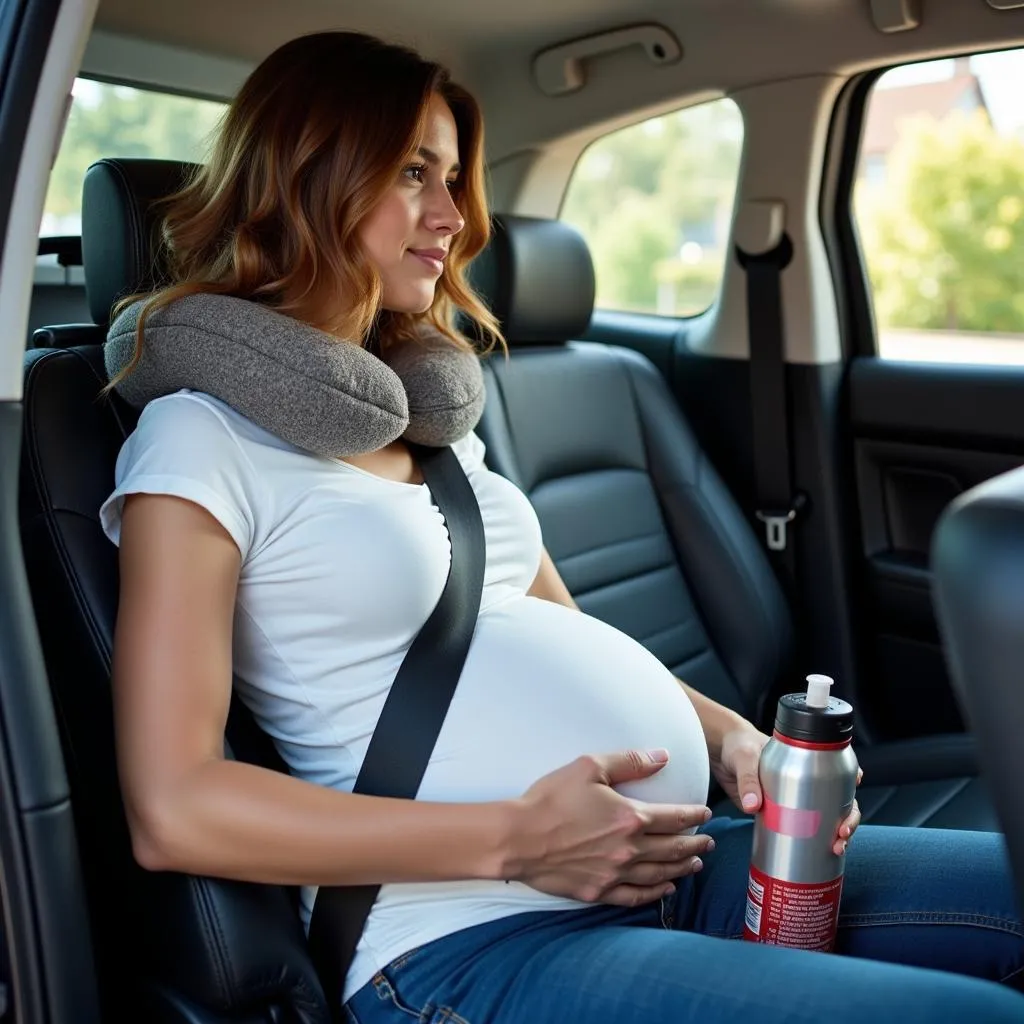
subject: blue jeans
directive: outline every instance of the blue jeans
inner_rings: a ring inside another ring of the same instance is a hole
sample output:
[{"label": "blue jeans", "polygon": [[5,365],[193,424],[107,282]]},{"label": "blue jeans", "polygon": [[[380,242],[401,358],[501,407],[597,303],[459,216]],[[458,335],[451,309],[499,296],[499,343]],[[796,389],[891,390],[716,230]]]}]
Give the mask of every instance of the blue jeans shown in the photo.
[{"label": "blue jeans", "polygon": [[401,956],[355,994],[346,1007],[354,1024],[572,1024],[780,1024],[785,1021],[872,1024],[889,1021],[911,1024],[941,1021],[1024,1022],[1024,931],[1016,911],[1002,836],[987,833],[863,826],[850,844],[835,956],[735,941],[742,935],[751,835],[750,822],[716,818],[704,830],[715,835],[717,848],[706,856],[703,872],[681,881],[672,897],[634,910],[597,906],[580,910],[525,913],[459,931]]}]

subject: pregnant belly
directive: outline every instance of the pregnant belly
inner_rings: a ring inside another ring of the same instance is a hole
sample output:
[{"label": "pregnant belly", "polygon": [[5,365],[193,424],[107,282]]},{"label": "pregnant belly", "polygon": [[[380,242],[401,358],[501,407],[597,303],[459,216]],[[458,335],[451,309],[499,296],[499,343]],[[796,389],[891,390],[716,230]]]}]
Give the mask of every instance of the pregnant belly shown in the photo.
[{"label": "pregnant belly", "polygon": [[705,739],[692,704],[671,673],[640,644],[599,620],[541,599],[525,598],[510,601],[481,615],[460,683],[419,793],[419,799],[461,802],[510,798],[522,794],[534,781],[581,755],[663,747],[670,752],[669,764],[651,778],[617,787],[629,796],[653,802],[704,803],[708,795],[709,769]]}]

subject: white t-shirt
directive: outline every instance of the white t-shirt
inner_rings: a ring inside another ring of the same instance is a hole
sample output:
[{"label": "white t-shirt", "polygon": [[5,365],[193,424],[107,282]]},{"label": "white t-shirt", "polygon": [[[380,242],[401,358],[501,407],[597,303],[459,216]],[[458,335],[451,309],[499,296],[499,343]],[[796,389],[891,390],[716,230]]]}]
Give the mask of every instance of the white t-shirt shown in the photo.
[{"label": "white t-shirt", "polygon": [[[296,777],[350,792],[392,681],[410,644],[435,606],[446,580],[450,556],[447,530],[426,486],[390,481],[345,463],[298,450],[204,393],[184,391],[149,403],[118,456],[115,490],[100,510],[104,531],[117,544],[123,495],[139,491],[187,498],[209,511],[233,538],[242,554],[232,651],[240,695]],[[709,769],[705,740],[692,705],[670,672],[639,643],[596,618],[526,594],[538,571],[542,542],[536,513],[521,490],[483,465],[484,444],[472,433],[453,446],[479,499],[488,551],[481,609],[467,662],[419,792],[419,799],[450,802],[489,801],[519,796],[537,779],[583,754],[666,747],[672,758],[656,777],[624,788],[632,796],[662,802],[701,803],[708,797]],[[462,882],[385,884],[369,919],[347,980],[346,1000],[388,962],[408,950],[462,928],[523,911],[576,909],[583,905],[514,883]],[[315,888],[302,892],[303,920],[307,926]]]}]

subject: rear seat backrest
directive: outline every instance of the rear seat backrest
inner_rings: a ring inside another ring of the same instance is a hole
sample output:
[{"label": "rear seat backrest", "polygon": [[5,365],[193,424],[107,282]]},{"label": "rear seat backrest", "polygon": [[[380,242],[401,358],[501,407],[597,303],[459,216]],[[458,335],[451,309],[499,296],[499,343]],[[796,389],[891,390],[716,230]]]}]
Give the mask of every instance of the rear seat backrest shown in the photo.
[{"label": "rear seat backrest", "polygon": [[759,715],[759,703],[781,676],[789,655],[790,621],[781,591],[743,515],[697,443],[659,373],[646,358],[623,348],[568,340],[583,335],[591,317],[594,295],[593,267],[586,245],[575,231],[563,223],[502,215],[496,219],[493,243],[473,271],[473,280],[502,322],[513,356],[487,360],[488,402],[479,431],[488,445],[490,466],[516,482],[528,494],[540,517],[547,546],[580,607],[638,639],[672,670],[707,695],[750,717]]},{"label": "rear seat backrest", "polygon": [[[632,635],[696,689],[756,720],[780,683],[793,690],[800,684],[787,674],[791,627],[788,610],[757,535],[704,455],[665,381],[647,358],[626,348],[573,341],[587,330],[594,294],[593,265],[580,235],[564,223],[501,215],[491,245],[474,268],[473,278],[503,325],[512,353],[508,362],[498,356],[487,361],[488,401],[479,431],[488,445],[488,465],[518,483],[537,509],[548,549],[581,607]],[[972,739],[963,734],[857,747],[868,782],[858,793],[865,819],[883,824],[996,829],[996,818],[978,773]],[[737,814],[732,804],[723,800],[715,806],[716,813]]]}]

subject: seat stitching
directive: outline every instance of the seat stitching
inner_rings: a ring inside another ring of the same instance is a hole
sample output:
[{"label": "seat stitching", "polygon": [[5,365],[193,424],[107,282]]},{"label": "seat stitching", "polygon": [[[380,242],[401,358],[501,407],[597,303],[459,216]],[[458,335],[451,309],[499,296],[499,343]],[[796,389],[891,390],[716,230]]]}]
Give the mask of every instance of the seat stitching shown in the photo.
[{"label": "seat stitching", "polygon": [[[681,676],[681,670],[705,658],[717,658],[716,654],[710,646],[685,658],[674,666],[669,669],[677,678]],[[738,689],[730,678],[729,681],[738,694]]]},{"label": "seat stitching", "polygon": [[974,780],[970,778],[961,779],[959,785],[947,794],[944,800],[921,821],[922,826],[926,822],[931,820],[942,810],[950,805],[953,800],[967,789]]},{"label": "seat stitching", "polygon": [[225,971],[226,964],[222,959],[222,937],[216,924],[216,916],[210,904],[206,884],[203,879],[193,878],[190,883],[197,896],[197,905],[199,921],[210,948],[212,963],[220,990],[221,999],[225,1008],[231,1004],[230,991]]},{"label": "seat stitching", "polygon": [[[110,654],[103,640],[96,618],[84,596],[82,588],[54,514],[38,448],[37,436],[35,430],[29,430],[29,451],[33,482],[40,507],[39,513],[45,525],[65,579],[71,590],[76,605],[86,623],[95,648],[108,673],[111,667]],[[25,390],[26,408],[26,419],[30,420],[34,410],[34,378],[40,372],[38,368],[67,350],[55,350],[53,356],[44,356],[33,363],[29,371],[28,385]],[[87,360],[78,356],[96,377],[93,369]]]},{"label": "seat stitching", "polygon": [[1000,984],[1005,984],[1019,977],[1024,976],[1024,965],[1012,971],[1007,975],[1000,979]]},{"label": "seat stitching", "polygon": [[[147,272],[143,256],[139,249],[138,241],[145,231],[144,218],[141,213],[137,199],[134,195],[123,166],[118,161],[110,161],[107,165],[114,170],[130,200],[127,204],[129,218],[130,253],[132,264],[132,269],[137,279],[145,278]],[[152,274],[153,265],[148,270]]]},{"label": "seat stitching", "polygon": [[576,599],[589,597],[622,584],[640,580],[654,575],[672,572],[682,575],[677,565],[673,562],[642,571],[638,573],[633,573],[614,579],[603,582],[587,590],[578,591],[573,595]]},{"label": "seat stitching", "polygon": [[[648,635],[636,637],[637,641],[645,646],[655,640],[665,638],[677,631],[682,630],[687,630],[694,619],[691,617]],[[692,655],[686,656],[681,664],[700,656],[705,651],[699,651]]]},{"label": "seat stitching", "polygon": [[[614,474],[619,475],[639,476],[651,483],[651,475],[647,470],[618,464],[606,464],[600,465],[596,463],[576,470],[563,470],[556,475],[548,476],[538,479],[530,489],[529,494],[534,494],[542,487],[548,487],[589,476]],[[664,512],[659,502],[658,511]]]},{"label": "seat stitching", "polygon": [[[872,818],[896,796],[897,786],[888,786],[888,792],[884,792],[880,802],[868,814],[865,820]],[[871,791],[882,791],[882,786],[871,786]]]},{"label": "seat stitching", "polygon": [[651,532],[602,544],[570,554],[560,556],[559,561],[564,564],[573,560],[583,558],[601,552],[607,552],[616,548],[652,539],[663,539],[666,535],[662,532]]},{"label": "seat stitching", "polygon": [[[941,794],[935,798],[914,816],[915,820],[903,822],[912,827],[922,827],[944,808],[970,785],[973,780],[969,778],[960,780],[923,780],[938,782],[959,782],[958,786],[951,792]],[[894,784],[885,803],[895,797],[900,787]],[[869,817],[874,817],[878,810],[884,804],[880,804]],[[913,783],[907,783],[906,785],[913,785]]]},{"label": "seat stitching", "polygon": [[[768,605],[755,577],[750,573],[726,534],[718,533],[719,540],[738,574],[758,598],[753,604],[761,611],[764,622],[764,631],[772,648],[772,660],[774,667],[770,672],[770,679],[774,679],[781,670],[784,661],[782,644],[766,610]],[[683,482],[684,489],[690,492],[705,519],[712,522],[716,519],[700,487],[699,477],[702,466],[708,461],[703,449],[695,440],[697,451],[696,467],[698,479],[691,483]],[[641,405],[637,392],[632,368],[620,353],[617,357],[620,366],[625,372],[636,407],[640,411]],[[648,432],[643,415],[637,415],[644,440],[647,475],[654,483],[654,478],[650,470],[650,457],[648,439]],[[732,680],[745,700],[758,700],[757,693],[747,693],[737,680]],[[692,427],[677,407],[687,429],[692,433]],[[659,507],[664,519],[664,507],[659,499]],[[681,566],[682,562],[676,549],[677,561]],[[656,497],[658,489],[654,486]]]},{"label": "seat stitching", "polygon": [[[523,490],[532,490],[535,484],[531,484],[528,489],[523,477],[522,468],[519,462],[518,451],[515,440],[512,418],[509,414],[504,385],[501,378],[501,373],[495,365],[490,372],[495,385],[499,406],[499,414],[507,432],[509,441],[509,453],[512,464],[511,469],[516,477],[515,483]],[[505,363],[506,367],[511,360],[511,356],[506,355]]]}]

